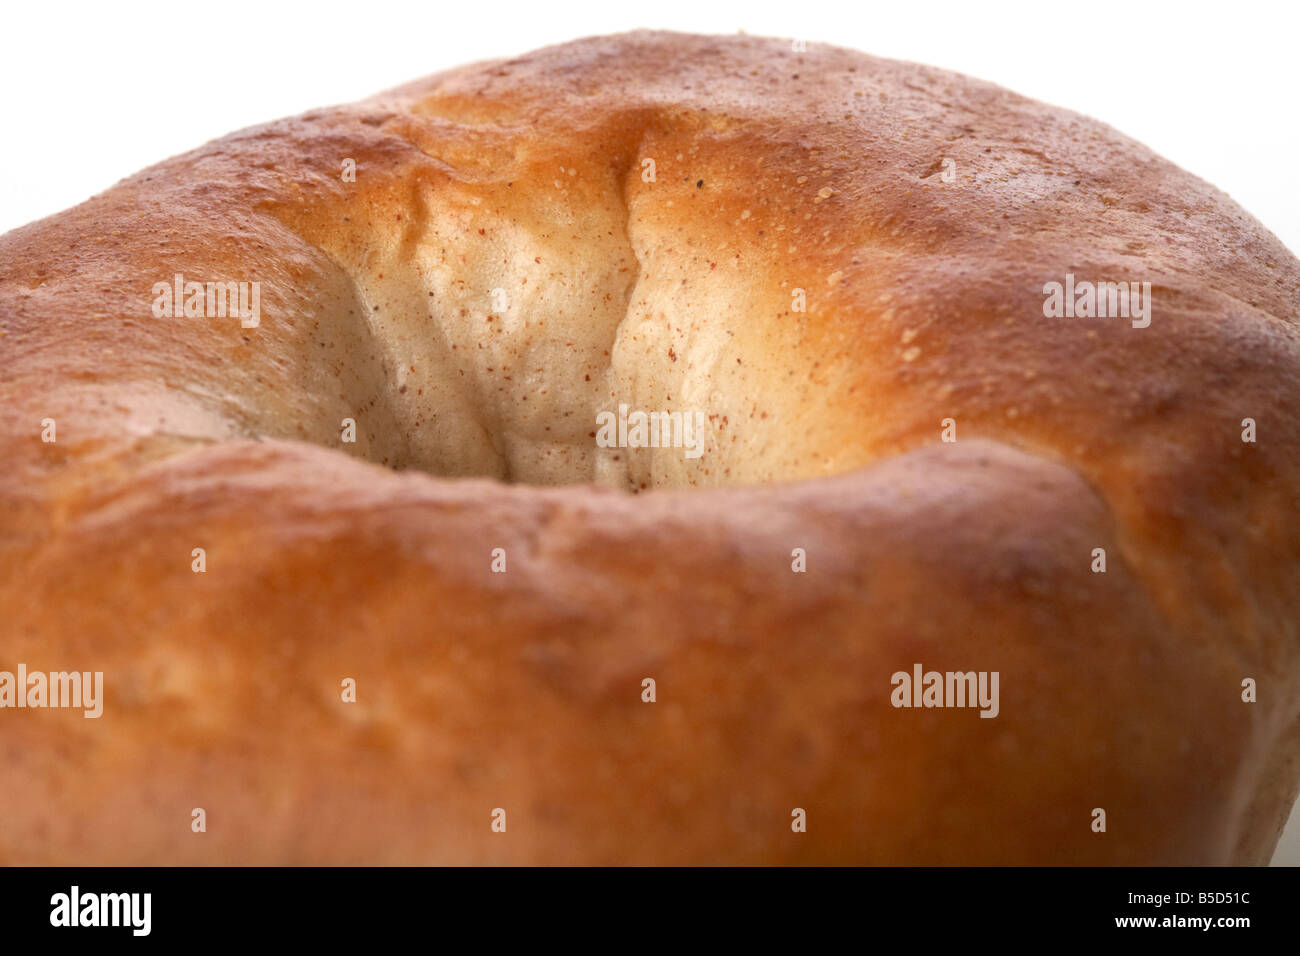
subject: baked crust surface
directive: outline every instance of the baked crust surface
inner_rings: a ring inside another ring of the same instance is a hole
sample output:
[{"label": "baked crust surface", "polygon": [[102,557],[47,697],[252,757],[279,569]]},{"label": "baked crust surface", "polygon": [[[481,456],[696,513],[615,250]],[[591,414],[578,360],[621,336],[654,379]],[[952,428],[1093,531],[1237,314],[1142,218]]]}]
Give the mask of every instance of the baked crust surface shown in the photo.
[{"label": "baked crust surface", "polygon": [[[0,237],[0,668],[104,671],[105,713],[0,709],[0,863],[1267,863],[1300,783],[1300,423],[1300,262],[1230,198],[1101,123],[956,74],[839,49],[752,38],[637,33],[589,39],[441,74],[367,100],[241,131],[142,172],[78,207]],[[597,448],[593,416],[617,405],[708,414],[705,450]],[[1000,672],[1001,713],[891,707],[890,675],[925,668]],[[1152,322],[1043,316],[1044,285],[1066,277],[1151,283]],[[153,316],[154,286],[180,273],[196,281],[258,281],[261,321]],[[357,680],[357,702],[340,701],[341,679]],[[791,832],[792,809],[807,810],[807,833]],[[207,832],[190,832],[194,807],[207,810]],[[495,807],[508,811],[507,833],[490,830]],[[356,420],[357,443],[340,442],[343,419]],[[1257,681],[1258,702],[1242,702],[1242,679]]]}]

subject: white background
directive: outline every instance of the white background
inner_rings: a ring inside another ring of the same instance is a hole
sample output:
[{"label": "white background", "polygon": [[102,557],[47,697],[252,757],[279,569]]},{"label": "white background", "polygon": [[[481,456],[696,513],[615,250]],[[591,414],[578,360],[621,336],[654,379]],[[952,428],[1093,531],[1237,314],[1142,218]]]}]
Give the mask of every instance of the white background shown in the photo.
[{"label": "white background", "polygon": [[[914,60],[970,74],[1103,120],[1229,193],[1295,251],[1300,253],[1300,195],[1294,172],[1300,153],[1300,21],[1292,1],[1219,5],[1092,2],[1063,4],[873,0],[754,2],[731,0],[528,0],[524,2],[389,2],[164,2],[63,4],[35,0],[7,4],[3,17],[0,233],[77,203],[139,169],[241,127],[319,106],[354,100],[443,68],[478,59],[508,56],[581,36],[645,27],[708,33],[750,33],[834,43],[889,57]],[[1275,861],[1300,864],[1299,813],[1293,819]]]}]

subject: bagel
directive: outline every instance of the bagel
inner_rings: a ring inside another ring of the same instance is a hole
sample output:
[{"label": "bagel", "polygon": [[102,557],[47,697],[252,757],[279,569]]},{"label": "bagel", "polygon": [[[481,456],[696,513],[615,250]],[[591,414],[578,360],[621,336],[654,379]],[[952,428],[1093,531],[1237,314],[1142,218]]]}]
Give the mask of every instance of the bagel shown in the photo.
[{"label": "bagel", "polygon": [[1264,864],[1300,786],[1300,322],[1300,262],[1227,196],[1101,123],[953,73],[830,47],[756,38],[640,32],[589,39],[443,73],[367,100],[243,130],[139,173],[81,205],[0,237],[0,856],[3,864]]}]

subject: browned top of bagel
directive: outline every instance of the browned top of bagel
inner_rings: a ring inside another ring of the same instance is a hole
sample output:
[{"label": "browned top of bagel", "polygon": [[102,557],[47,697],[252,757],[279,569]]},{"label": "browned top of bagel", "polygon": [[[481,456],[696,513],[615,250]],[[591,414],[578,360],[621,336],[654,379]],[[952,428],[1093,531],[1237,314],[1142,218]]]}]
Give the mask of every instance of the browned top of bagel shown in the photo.
[{"label": "browned top of bagel", "polygon": [[[0,710],[5,804],[0,862],[1266,862],[1300,777],[1300,422],[1300,262],[1227,196],[1100,123],[952,73],[817,45],[800,54],[778,40],[634,32],[446,72],[372,99],[242,131],[140,173],[78,207],[0,237],[0,666],[105,671],[105,717],[93,721],[59,710]],[[890,675],[914,664],[1001,673],[1001,714],[891,707]],[[705,450],[598,448],[593,417],[617,405],[707,414]],[[259,282],[261,321],[154,316],[154,285],[180,273],[188,280]],[[1044,316],[1044,283],[1078,280],[1150,282],[1151,322]],[[191,833],[191,808],[208,810],[208,832]],[[793,807],[808,810],[808,833],[790,832]],[[339,701],[342,678],[358,680],[358,702]],[[492,809],[508,810],[508,833],[490,831]],[[1242,679],[1258,681],[1259,702],[1242,703]],[[491,549],[504,548],[509,570],[491,572]],[[1094,548],[1107,549],[1107,573],[1091,572]],[[791,572],[792,549],[807,550],[807,572]]]}]

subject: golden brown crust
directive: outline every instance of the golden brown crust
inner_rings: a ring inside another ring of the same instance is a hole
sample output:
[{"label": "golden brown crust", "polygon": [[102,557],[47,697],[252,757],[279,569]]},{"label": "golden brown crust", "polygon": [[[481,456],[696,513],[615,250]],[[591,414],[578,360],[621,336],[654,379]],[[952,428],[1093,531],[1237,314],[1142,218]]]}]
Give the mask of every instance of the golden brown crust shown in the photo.
[{"label": "golden brown crust", "polygon": [[[1297,790],[1300,721],[1298,455],[1300,263],[1227,197],[1099,123],[954,74],[826,47],[795,55],[777,41],[639,33],[589,40],[446,73],[369,100],[243,131],[141,173],[77,208],[0,238],[0,666],[105,671],[104,718],[53,710],[1,710],[4,863],[495,862],[1266,863]],[[705,454],[601,449],[589,437],[594,413],[618,402],[709,413]],[[1001,673],[1001,714],[891,707],[890,675],[915,663]],[[1152,324],[1043,317],[1043,285],[1066,275],[1153,283]],[[260,281],[261,322],[153,317],[151,287],[179,272],[195,279]],[[587,486],[542,489],[432,475],[656,488],[639,496]],[[358,703],[339,701],[341,678],[358,680]],[[339,443],[341,420],[357,420],[357,445]],[[208,810],[207,833],[189,831],[192,808]],[[808,810],[808,832],[791,833],[792,808]],[[495,807],[507,808],[507,834],[489,830]],[[1107,573],[1091,573],[1093,548],[1107,549]],[[507,573],[491,573],[492,548],[506,549]],[[939,442],[943,419],[957,422],[957,444]],[[1259,441],[1241,442],[1242,418],[1257,421]],[[1245,677],[1258,681],[1259,702],[1241,702]],[[791,572],[793,548],[807,550],[808,572]],[[207,572],[191,572],[191,549],[206,549]],[[644,677],[657,680],[658,702],[641,702]],[[1107,833],[1091,831],[1094,807],[1107,809]]]}]

